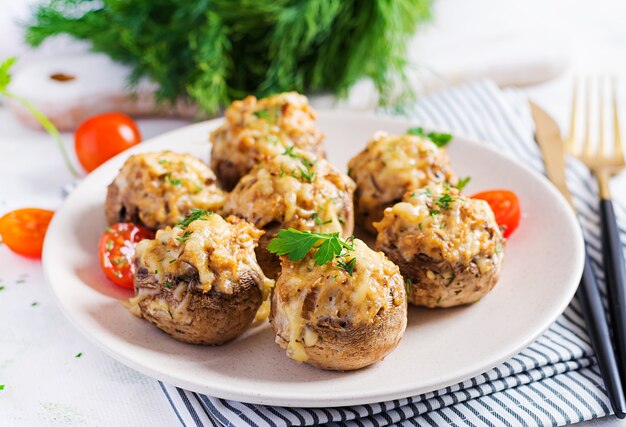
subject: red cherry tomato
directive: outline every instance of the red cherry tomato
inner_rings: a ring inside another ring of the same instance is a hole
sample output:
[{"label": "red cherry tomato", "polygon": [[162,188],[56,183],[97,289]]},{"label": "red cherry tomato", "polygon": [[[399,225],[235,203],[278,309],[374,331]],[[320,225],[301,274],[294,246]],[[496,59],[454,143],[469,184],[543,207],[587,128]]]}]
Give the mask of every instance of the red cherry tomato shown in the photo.
[{"label": "red cherry tomato", "polygon": [[6,214],[0,218],[0,235],[4,243],[14,252],[21,255],[34,258],[40,258],[42,253],[43,244],[46,231],[54,213],[53,211],[34,208],[25,208],[12,211]]},{"label": "red cherry tomato", "polygon": [[91,117],[81,124],[75,131],[75,148],[78,159],[80,163],[87,172],[90,172],[96,168],[107,160],[125,150],[141,142],[141,136],[138,128],[133,119],[126,115],[121,113],[106,113]]},{"label": "red cherry tomato", "polygon": [[98,249],[98,253],[101,267],[107,278],[117,285],[123,287],[133,289],[135,270],[133,260],[136,244],[143,239],[154,238],[154,233],[146,228],[130,223],[117,223],[107,228],[100,238]]},{"label": "red cherry tomato", "polygon": [[474,194],[471,198],[481,199],[487,201],[494,213],[496,221],[499,226],[503,228],[503,237],[508,238],[518,226],[521,218],[521,210],[519,201],[515,193],[508,190],[491,190]]}]

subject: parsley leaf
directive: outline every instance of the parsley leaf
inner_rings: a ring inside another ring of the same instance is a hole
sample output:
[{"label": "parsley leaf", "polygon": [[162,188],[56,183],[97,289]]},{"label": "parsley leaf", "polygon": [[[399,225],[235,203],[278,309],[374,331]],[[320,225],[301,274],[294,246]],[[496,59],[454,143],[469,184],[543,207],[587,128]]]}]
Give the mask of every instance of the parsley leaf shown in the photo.
[{"label": "parsley leaf", "polygon": [[270,243],[267,248],[269,252],[281,255],[288,255],[289,259],[293,261],[298,261],[303,259],[312,248],[316,247],[317,251],[313,257],[316,265],[322,265],[331,261],[337,256],[341,255],[343,249],[350,250],[354,250],[354,247],[350,239],[343,240],[339,237],[339,233],[333,233],[327,234],[302,231],[290,228],[281,230],[276,237]]},{"label": "parsley leaf", "polygon": [[187,231],[181,236],[176,238],[176,240],[182,243],[185,243],[189,238],[193,232],[189,231]]},{"label": "parsley leaf", "polygon": [[446,145],[450,142],[453,136],[448,133],[444,133],[430,132],[426,133],[422,127],[415,127],[407,130],[407,134],[425,137],[431,140],[436,145],[440,148]]}]

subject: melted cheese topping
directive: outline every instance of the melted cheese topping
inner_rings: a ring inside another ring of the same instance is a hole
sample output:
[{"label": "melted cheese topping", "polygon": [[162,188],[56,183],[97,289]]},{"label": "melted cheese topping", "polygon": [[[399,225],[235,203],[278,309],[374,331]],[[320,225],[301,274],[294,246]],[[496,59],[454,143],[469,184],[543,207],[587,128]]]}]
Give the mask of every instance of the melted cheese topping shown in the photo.
[{"label": "melted cheese topping", "polygon": [[224,212],[242,217],[261,228],[272,223],[280,223],[284,229],[291,227],[301,230],[327,233],[338,232],[345,236],[352,234],[353,226],[352,195],[356,186],[349,177],[341,173],[326,160],[316,158],[311,154],[295,149],[288,153],[268,159],[255,167],[249,174],[242,178],[235,188],[227,197],[224,207]]},{"label": "melted cheese topping", "polygon": [[215,287],[221,293],[232,294],[235,286],[243,273],[252,272],[262,279],[261,291],[264,299],[268,297],[273,281],[265,277],[256,260],[254,249],[262,232],[249,223],[231,216],[225,220],[217,214],[212,214],[190,223],[185,230],[178,226],[158,231],[154,240],[143,240],[137,246],[135,256],[141,266],[145,266],[164,286],[168,286],[167,277],[199,274],[199,289],[206,293]]},{"label": "melted cheese topping", "polygon": [[289,92],[258,100],[252,96],[232,103],[225,113],[225,123],[210,135],[213,146],[212,157],[213,167],[216,168],[218,160],[228,160],[243,175],[264,157],[277,155],[283,152],[286,147],[293,146],[323,156],[322,140],[324,135],[315,128],[316,113],[310,108],[306,97],[295,92]]},{"label": "melted cheese topping", "polygon": [[450,161],[446,151],[437,147],[433,142],[423,137],[412,135],[388,135],[381,131],[374,136],[365,149],[352,159],[348,164],[350,177],[354,179],[358,188],[357,210],[372,213],[372,221],[379,220],[385,207],[400,200],[406,191],[426,186],[432,182],[449,182],[456,181],[450,169]]},{"label": "melted cheese topping", "polygon": [[[305,348],[315,345],[319,338],[313,327],[331,323],[336,327],[363,326],[375,322],[380,311],[405,304],[406,296],[403,280],[396,265],[387,259],[382,253],[373,251],[362,241],[355,239],[354,244],[355,250],[348,252],[346,256],[321,266],[315,265],[312,250],[302,261],[294,262],[282,256],[282,272],[276,284],[275,292],[279,308],[287,320],[281,335],[288,341],[287,355],[295,360],[304,361],[308,359]],[[340,266],[337,261],[343,261],[347,263],[352,259],[356,259],[352,275]]]},{"label": "melted cheese topping", "polygon": [[504,241],[490,206],[485,201],[462,196],[457,189],[442,185],[433,184],[423,189],[406,194],[404,200],[385,210],[383,219],[374,225],[379,232],[377,240],[377,247],[395,247],[403,258],[409,262],[422,253],[436,260],[443,259],[454,265],[458,263],[468,265],[473,261],[481,270],[493,268],[494,263],[486,260],[499,257]]},{"label": "melted cheese topping", "polygon": [[140,221],[149,228],[155,229],[174,224],[182,220],[194,208],[209,210],[218,210],[224,202],[224,193],[215,185],[216,179],[214,173],[206,165],[196,158],[187,154],[180,154],[166,151],[139,154],[131,156],[125,163],[114,181],[119,190],[119,196],[124,206],[132,206],[137,208]]}]

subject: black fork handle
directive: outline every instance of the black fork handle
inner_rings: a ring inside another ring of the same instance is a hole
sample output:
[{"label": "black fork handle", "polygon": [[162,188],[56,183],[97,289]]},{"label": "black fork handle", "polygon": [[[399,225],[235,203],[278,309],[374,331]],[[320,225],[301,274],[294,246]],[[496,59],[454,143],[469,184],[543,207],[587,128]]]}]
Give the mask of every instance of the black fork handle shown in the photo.
[{"label": "black fork handle", "polygon": [[609,305],[613,333],[615,341],[618,364],[622,375],[622,383],[626,385],[626,273],[622,245],[620,239],[620,234],[612,201],[608,199],[602,199],[600,203],[603,249]]},{"label": "black fork handle", "polygon": [[616,358],[613,349],[607,319],[599,290],[589,257],[586,254],[583,275],[577,292],[591,341],[605,385],[615,415],[619,418],[624,418],[626,414],[626,402]]}]

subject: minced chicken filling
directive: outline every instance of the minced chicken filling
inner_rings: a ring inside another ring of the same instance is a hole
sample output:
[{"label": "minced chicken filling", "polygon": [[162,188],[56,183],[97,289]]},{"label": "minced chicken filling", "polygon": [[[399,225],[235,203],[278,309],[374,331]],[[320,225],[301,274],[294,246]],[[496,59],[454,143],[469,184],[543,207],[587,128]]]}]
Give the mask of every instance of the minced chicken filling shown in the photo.
[{"label": "minced chicken filling", "polygon": [[232,294],[235,286],[243,273],[247,271],[253,271],[262,279],[263,285],[261,289],[264,300],[269,294],[273,281],[265,277],[256,260],[254,249],[262,232],[246,221],[231,216],[225,219],[216,214],[207,213],[185,226],[181,225],[158,231],[154,240],[143,240],[137,246],[135,255],[141,265],[146,267],[164,286],[168,286],[168,278],[193,273],[197,270],[202,292],[208,292],[213,288],[224,294]]},{"label": "minced chicken filling", "polygon": [[168,225],[172,225],[184,219],[187,214],[194,208],[210,210],[218,210],[224,202],[224,194],[215,184],[216,178],[213,172],[206,165],[196,158],[190,155],[165,151],[138,154],[132,156],[126,161],[113,183],[117,185],[119,192],[119,196],[125,206],[133,206],[137,208],[140,221],[148,227],[153,228],[159,228]]},{"label": "minced chicken filling", "polygon": [[351,204],[355,185],[350,178],[340,172],[326,160],[320,159],[309,153],[288,147],[283,153],[260,164],[249,174],[243,178],[227,198],[224,207],[225,212],[244,217],[261,229],[272,222],[278,222],[285,228],[291,227],[301,230],[327,233],[340,232],[345,236],[352,233],[353,219]]},{"label": "minced chicken filling", "polygon": [[379,232],[377,240],[378,247],[396,247],[400,255],[407,261],[413,260],[418,254],[422,253],[434,259],[443,259],[454,265],[458,263],[466,265],[474,261],[481,270],[492,268],[494,262],[486,262],[491,258],[500,256],[504,242],[501,232],[495,220],[494,214],[487,202],[462,196],[459,190],[446,184],[435,184],[406,194],[404,200],[385,210],[384,218],[374,225]]},{"label": "minced chicken filling", "polygon": [[[307,361],[306,348],[315,345],[318,339],[316,332],[306,325],[314,325],[321,321],[336,320],[338,324],[360,326],[370,324],[381,310],[387,310],[405,303],[406,297],[403,280],[396,265],[387,259],[382,253],[371,250],[364,242],[355,238],[352,251],[347,251],[346,255],[321,266],[315,265],[312,251],[302,261],[294,262],[283,259],[281,276],[279,277],[275,291],[280,302],[278,306],[288,320],[284,338],[289,341],[287,352],[288,356],[300,361]],[[339,261],[353,266],[351,273],[340,265]]]},{"label": "minced chicken filling", "polygon": [[[289,92],[258,100],[252,96],[232,103],[225,113],[225,123],[211,134],[211,140],[213,144],[213,162],[222,159],[227,159],[235,165],[245,165],[248,170],[264,156],[272,156],[282,153],[287,146],[292,146],[320,155],[324,154],[321,145],[323,135],[315,126],[316,114],[311,108],[306,97],[295,92]],[[214,168],[218,167],[213,163]]]}]

